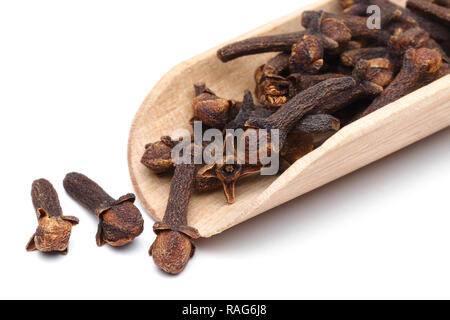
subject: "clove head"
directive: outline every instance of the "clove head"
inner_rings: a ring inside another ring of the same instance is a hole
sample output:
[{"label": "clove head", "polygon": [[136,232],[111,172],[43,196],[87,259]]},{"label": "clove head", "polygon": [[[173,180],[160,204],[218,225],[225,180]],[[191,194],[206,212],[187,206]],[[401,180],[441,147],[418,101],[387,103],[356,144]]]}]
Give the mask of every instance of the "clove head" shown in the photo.
[{"label": "clove head", "polygon": [[160,141],[146,145],[146,150],[141,160],[141,163],[154,172],[158,174],[166,173],[174,168],[174,163],[172,159],[172,150],[175,144],[169,137],[163,137]]},{"label": "clove head", "polygon": [[313,35],[305,35],[302,40],[295,44],[292,48],[292,52],[290,61],[291,65],[291,71],[297,72],[302,71],[309,73],[317,73],[323,67],[324,63],[323,57],[324,55],[324,49],[321,40],[317,37]]},{"label": "clove head", "polygon": [[190,238],[186,235],[180,232],[168,230],[158,233],[157,237],[150,249],[149,253],[153,258],[156,265],[165,272],[174,275],[181,273],[185,268],[193,254],[194,254],[195,248]]},{"label": "clove head", "polygon": [[[228,121],[229,119],[229,114],[232,107],[232,101],[220,98],[217,96],[210,90],[206,88],[204,91],[196,96],[193,101],[194,116],[197,120],[201,121],[206,125],[212,128],[223,129]],[[197,86],[196,88],[196,94],[199,93]]]},{"label": "clove head", "polygon": [[424,30],[420,28],[413,28],[406,30],[401,29],[403,28],[398,28],[390,38],[388,42],[388,47],[394,54],[401,55],[405,53],[408,49],[413,48],[417,49],[423,47],[427,44],[430,39],[429,34]]},{"label": "clove head", "polygon": [[41,216],[39,220],[39,225],[34,236],[30,241],[27,247],[28,251],[38,250],[45,253],[54,252],[60,252],[66,254],[68,249],[69,241],[73,224],[76,224],[61,217],[49,216],[43,209],[39,209]]},{"label": "clove head", "polygon": [[426,74],[432,74],[437,72],[441,68],[442,64],[442,55],[438,52],[434,50],[425,48],[422,48],[415,51],[412,49],[408,50],[405,55],[405,59],[412,59],[413,68],[419,72],[422,72]]},{"label": "clove head", "polygon": [[33,182],[31,194],[34,207],[39,225],[35,233],[28,242],[26,249],[30,251],[38,250],[45,253],[54,252],[59,252],[67,255],[70,236],[72,230],[72,226],[79,224],[78,218],[71,216],[64,216],[60,204],[58,194],[50,182],[44,179],[40,179]]},{"label": "clove head", "polygon": [[144,222],[140,212],[131,201],[126,201],[113,206],[99,215],[99,230],[97,236],[97,244],[100,246],[106,243],[112,246],[117,247],[123,246],[131,242],[143,232],[143,226]]},{"label": "clove head", "polygon": [[395,72],[395,66],[389,59],[385,58],[377,58],[369,60],[360,60],[356,65],[357,72],[362,72],[362,77],[366,80],[375,84],[381,87],[386,87],[391,83],[394,78]]},{"label": "clove head", "polygon": [[257,98],[263,105],[274,108],[278,108],[287,102],[289,98],[290,88],[291,84],[283,77],[278,75],[268,74],[270,75],[265,74],[264,69],[265,66],[263,65],[256,70],[255,75],[255,81],[257,85],[256,87],[255,94]]}]

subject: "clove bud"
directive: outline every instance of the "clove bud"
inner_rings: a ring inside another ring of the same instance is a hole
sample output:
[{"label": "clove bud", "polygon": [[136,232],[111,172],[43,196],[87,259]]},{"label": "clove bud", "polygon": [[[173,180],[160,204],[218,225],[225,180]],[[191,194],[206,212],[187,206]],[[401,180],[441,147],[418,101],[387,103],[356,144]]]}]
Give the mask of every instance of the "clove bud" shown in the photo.
[{"label": "clove bud", "polygon": [[74,200],[78,202],[97,216],[99,223],[96,238],[97,245],[101,246],[106,243],[112,246],[117,247],[124,246],[132,241],[143,232],[143,226],[144,222],[140,211],[134,206],[135,194],[128,194],[116,200],[110,196],[97,184],[82,174],[76,173],[70,173],[65,177],[63,185],[66,191]]},{"label": "clove bud", "polygon": [[35,233],[28,242],[26,249],[30,251],[38,250],[45,253],[55,252],[59,252],[65,255],[68,253],[69,240],[71,235],[72,226],[76,226],[79,222],[78,218],[70,216],[64,216],[60,204],[57,192],[49,181],[41,179],[33,182],[31,194],[39,225]]}]

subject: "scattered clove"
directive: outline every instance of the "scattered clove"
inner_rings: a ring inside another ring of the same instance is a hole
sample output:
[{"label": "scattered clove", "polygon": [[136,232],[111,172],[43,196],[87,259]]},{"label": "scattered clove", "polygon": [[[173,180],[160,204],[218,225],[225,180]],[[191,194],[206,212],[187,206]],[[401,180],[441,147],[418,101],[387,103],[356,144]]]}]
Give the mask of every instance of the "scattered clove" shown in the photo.
[{"label": "scattered clove", "polygon": [[144,221],[140,212],[133,204],[135,200],[135,194],[128,194],[116,200],[110,196],[97,184],[82,174],[76,173],[69,173],[64,180],[64,188],[71,197],[96,215],[99,221],[98,231],[96,237],[97,246],[101,246],[106,243],[112,246],[117,247],[124,246],[132,241],[143,232],[143,225]]},{"label": "scattered clove", "polygon": [[68,251],[69,241],[71,235],[72,227],[79,223],[78,218],[70,216],[64,216],[60,204],[57,192],[49,181],[41,179],[33,182],[31,194],[39,225],[35,233],[29,241],[26,247],[27,251],[33,251],[38,250],[45,253],[58,252],[67,255]]},{"label": "scattered clove", "polygon": [[196,164],[178,164],[175,169],[175,173],[171,183],[170,194],[165,214],[162,222],[155,223],[154,231],[158,236],[150,248],[149,253],[158,267],[167,273],[176,275],[182,272],[195,252],[195,246],[191,240],[201,238],[197,230],[188,226],[187,216],[189,203],[194,186],[196,168]]}]

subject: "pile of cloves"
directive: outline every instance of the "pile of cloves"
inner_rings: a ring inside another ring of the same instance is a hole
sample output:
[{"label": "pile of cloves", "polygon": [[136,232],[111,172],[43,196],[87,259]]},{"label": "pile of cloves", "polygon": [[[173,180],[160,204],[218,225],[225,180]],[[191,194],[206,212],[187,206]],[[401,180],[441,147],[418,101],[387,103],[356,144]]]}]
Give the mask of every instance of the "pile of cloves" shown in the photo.
[{"label": "pile of cloves", "polygon": [[[194,240],[200,237],[199,232],[188,224],[188,206],[194,192],[203,193],[224,189],[224,201],[232,205],[236,200],[236,182],[245,177],[263,173],[269,166],[262,155],[269,155],[278,162],[277,173],[281,173],[307,154],[320,146],[343,127],[450,73],[449,61],[450,47],[450,0],[408,0],[406,9],[385,0],[338,0],[344,11],[340,14],[321,11],[304,11],[300,22],[305,29],[286,34],[257,37],[224,46],[216,54],[223,63],[245,56],[273,52],[273,56],[254,72],[255,88],[253,93],[246,89],[241,102],[221,97],[203,83],[194,84],[192,107],[192,126],[204,132],[212,128],[222,139],[222,147],[209,150],[210,146],[192,139],[177,139],[167,136],[146,145],[141,163],[156,174],[173,175],[167,207],[163,219],[155,224],[153,229],[157,236],[149,252],[157,266],[167,273],[178,274],[183,271],[195,251]],[[116,247],[128,244],[143,232],[143,217],[134,204],[135,196],[129,193],[116,200],[109,195],[97,184],[82,174],[70,172],[64,180],[63,185],[68,194],[98,218],[97,246],[107,244]],[[33,182],[31,194],[39,225],[26,247],[28,251],[55,252],[67,254],[72,227],[80,222],[77,218],[63,215],[57,192],[48,180],[42,179]],[[368,6],[380,7],[379,28],[368,28]],[[219,161],[211,163],[202,157],[207,150]],[[187,161],[180,162],[172,155],[176,153]],[[238,146],[242,146],[244,153],[240,154]]]},{"label": "pile of cloves", "polygon": [[[271,142],[270,132],[266,144],[260,144],[259,139],[252,150],[265,150],[278,156],[280,161],[280,172],[287,169],[298,160],[321,145],[341,128],[450,73],[448,53],[450,55],[449,0],[409,0],[405,9],[387,0],[338,0],[344,10],[341,14],[329,13],[322,11],[304,11],[300,22],[305,29],[286,34],[257,37],[230,44],[218,50],[217,56],[224,63],[244,56],[272,52],[277,54],[255,70],[255,86],[254,95],[247,89],[241,102],[221,97],[203,83],[194,85],[192,106],[194,117],[192,121],[200,121],[203,129],[216,129],[222,132],[224,141],[228,140],[227,130],[244,130],[246,134],[257,134],[261,131],[279,130],[279,142],[276,148]],[[223,188],[228,203],[235,203],[235,183],[245,176],[260,173],[266,164],[260,163],[236,162],[236,154],[223,151],[223,162],[214,164],[176,164],[171,155],[174,147],[180,142],[164,137],[159,141],[147,144],[141,163],[157,174],[174,174],[166,213],[163,221],[156,224],[154,230],[158,236],[150,251],[156,264],[166,272],[176,274],[182,271],[195,250],[191,240],[198,238],[198,231],[188,226],[187,209],[192,192],[208,192]],[[379,28],[368,28],[368,7],[374,5],[380,7]],[[248,145],[246,159],[250,156],[252,146]]]}]

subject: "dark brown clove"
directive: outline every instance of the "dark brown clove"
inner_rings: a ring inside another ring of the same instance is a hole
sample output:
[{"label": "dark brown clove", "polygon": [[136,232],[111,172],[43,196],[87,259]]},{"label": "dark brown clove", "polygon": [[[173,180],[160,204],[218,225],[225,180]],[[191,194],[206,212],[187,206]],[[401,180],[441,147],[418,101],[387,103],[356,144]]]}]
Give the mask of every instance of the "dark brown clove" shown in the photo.
[{"label": "dark brown clove", "polygon": [[264,66],[262,71],[265,76],[269,76],[273,75],[282,76],[282,75],[289,67],[289,63],[290,55],[286,53],[280,53],[274,57],[269,60]]},{"label": "dark brown clove", "polygon": [[330,79],[322,82],[298,94],[271,116],[265,119],[260,119],[252,118],[247,121],[246,126],[250,128],[259,129],[279,129],[279,150],[268,141],[268,145],[258,145],[256,149],[264,148],[277,153],[282,149],[286,140],[288,133],[292,130],[296,123],[300,121],[303,117],[309,113],[317,113],[322,110],[323,106],[327,104],[338,94],[347,90],[354,88],[356,83],[352,77],[343,77],[345,78]]},{"label": "dark brown clove", "polygon": [[197,230],[188,226],[187,216],[189,203],[194,186],[196,168],[196,164],[178,164],[176,168],[171,184],[169,199],[163,221],[155,224],[154,229],[157,236],[149,251],[156,265],[165,272],[171,274],[176,275],[182,272],[195,252],[195,247],[191,239],[201,238]]},{"label": "dark brown clove", "polygon": [[362,64],[367,64],[367,67],[365,69],[364,79],[381,87],[385,87],[389,85],[392,81],[395,75],[396,66],[394,62],[387,58],[377,58],[368,60]]},{"label": "dark brown clove", "polygon": [[[380,71],[380,75],[376,73],[376,64],[364,60],[360,60],[353,71],[352,76],[356,84],[355,86],[336,93],[331,99],[326,99],[319,108],[318,108],[312,113],[332,114],[359,100],[369,97],[373,97],[378,95],[383,91],[383,87],[370,81],[369,78],[375,79],[380,82],[385,81],[389,75]],[[336,78],[340,80],[345,78]]]},{"label": "dark brown clove", "polygon": [[407,0],[407,8],[419,11],[430,18],[443,24],[450,27],[450,8],[433,3],[428,0]]},{"label": "dark brown clove", "polygon": [[326,114],[319,114],[315,115],[310,115],[306,116],[298,123],[296,125],[291,132],[295,132],[301,134],[306,134],[313,135],[317,136],[317,139],[323,139],[320,137],[326,136],[325,140],[340,129],[340,120],[333,116]]},{"label": "dark brown clove", "polygon": [[145,147],[145,152],[141,160],[141,163],[157,174],[160,174],[168,172],[174,169],[174,162],[172,159],[172,150],[176,144],[170,137],[165,136],[161,138],[161,140],[157,142],[148,144]]},{"label": "dark brown clove", "polygon": [[106,243],[112,246],[117,247],[124,246],[132,241],[143,232],[143,225],[144,221],[140,212],[133,204],[135,200],[135,194],[128,194],[116,200],[110,196],[97,184],[82,174],[76,173],[69,173],[64,180],[64,187],[68,194],[76,201],[92,212],[97,216],[99,223],[96,239],[97,245],[101,246]]},{"label": "dark brown clove", "polygon": [[322,11],[312,13],[308,22],[307,29],[307,34],[304,35],[300,41],[293,45],[290,61],[290,68],[291,72],[304,72],[314,74],[321,70],[324,65],[324,53],[325,49],[337,49],[340,44],[349,42],[352,37],[350,30],[339,20],[331,18],[325,19],[324,17],[325,13]]},{"label": "dark brown clove", "polygon": [[217,51],[217,57],[223,62],[227,62],[243,56],[269,52],[290,52],[293,45],[302,39],[302,37],[306,34],[306,30],[305,31],[297,32],[285,34],[259,37],[243,40],[226,46]]},{"label": "dark brown clove", "polygon": [[194,116],[195,120],[201,121],[204,125],[222,130],[226,124],[229,120],[230,113],[232,106],[233,102],[219,97],[212,91],[202,84],[195,85],[196,96],[193,101]]},{"label": "dark brown clove", "polygon": [[289,52],[292,50],[292,46],[302,40],[303,36],[313,34],[321,39],[326,47],[332,48],[336,48],[340,45],[337,43],[343,39],[350,40],[348,29],[339,20],[331,19],[326,19],[322,21],[319,34],[317,29],[272,36],[257,37],[230,44],[218,50],[217,55],[222,62],[227,62],[240,57],[248,55],[270,52]]},{"label": "dark brown clove", "polygon": [[52,184],[48,181],[44,179],[40,179],[33,182],[31,194],[39,225],[34,234],[29,241],[26,247],[26,251],[33,251],[38,250],[45,253],[58,252],[66,255],[68,252],[69,240],[71,235],[72,227],[79,223],[78,218],[70,216],[64,216],[60,204],[58,195]]},{"label": "dark brown clove", "polygon": [[435,75],[439,72],[442,64],[442,57],[437,51],[424,48],[419,49],[410,49],[406,51],[402,68],[400,72],[388,87],[384,91],[380,96],[376,98],[370,106],[364,111],[360,117],[365,116],[379,109],[428,84],[436,79]]},{"label": "dark brown clove", "polygon": [[418,27],[405,30],[401,28],[396,29],[393,34],[390,38],[387,44],[389,51],[392,56],[402,56],[408,49],[413,48],[415,49],[424,48],[432,49],[438,51],[443,57],[443,61],[450,61],[446,54],[442,48],[437,42],[430,38],[429,34],[423,29]]}]

